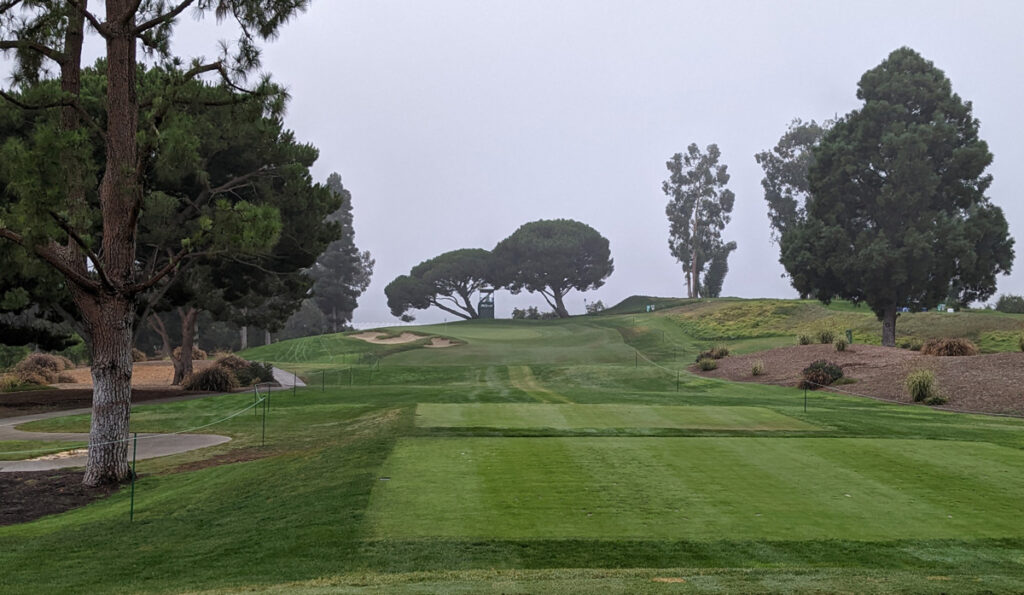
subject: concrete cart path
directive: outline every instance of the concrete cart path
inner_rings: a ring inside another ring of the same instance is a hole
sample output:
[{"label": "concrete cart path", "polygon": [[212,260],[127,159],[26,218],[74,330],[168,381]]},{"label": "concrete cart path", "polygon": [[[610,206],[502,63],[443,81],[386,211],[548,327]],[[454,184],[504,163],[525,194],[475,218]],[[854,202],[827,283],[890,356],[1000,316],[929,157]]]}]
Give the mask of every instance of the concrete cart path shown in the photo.
[{"label": "concrete cart path", "polygon": [[[207,434],[139,434],[137,459],[145,459],[177,454],[228,442],[230,438],[226,436]],[[17,429],[15,426],[39,420],[72,415],[89,414],[91,409],[82,408],[0,419],[0,441],[71,441],[86,444],[89,438],[88,433],[65,433],[29,432]],[[85,448],[75,450],[19,461],[0,461],[0,472],[41,471],[86,466],[87,453]],[[176,397],[143,403],[147,405],[159,402],[170,402],[202,397],[191,395],[186,397]],[[129,457],[131,454],[131,443],[129,443]]]},{"label": "concrete cart path", "polygon": [[273,378],[281,385],[280,389],[284,389],[291,388],[293,385],[299,388],[307,386],[302,379],[298,378],[294,373],[283,370],[276,367],[272,367]]}]

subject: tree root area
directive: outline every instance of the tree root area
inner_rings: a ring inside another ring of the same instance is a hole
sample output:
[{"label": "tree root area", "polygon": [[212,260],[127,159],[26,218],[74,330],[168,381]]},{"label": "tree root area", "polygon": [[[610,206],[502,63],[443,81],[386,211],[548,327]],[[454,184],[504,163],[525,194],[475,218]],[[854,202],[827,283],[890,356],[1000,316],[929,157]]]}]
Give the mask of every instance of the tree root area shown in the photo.
[{"label": "tree root area", "polygon": [[51,471],[0,473],[0,526],[10,525],[27,522],[49,515],[63,512],[83,506],[95,500],[108,496],[119,489],[119,485],[110,485],[91,488],[85,487],[82,483],[84,471],[55,470]]}]

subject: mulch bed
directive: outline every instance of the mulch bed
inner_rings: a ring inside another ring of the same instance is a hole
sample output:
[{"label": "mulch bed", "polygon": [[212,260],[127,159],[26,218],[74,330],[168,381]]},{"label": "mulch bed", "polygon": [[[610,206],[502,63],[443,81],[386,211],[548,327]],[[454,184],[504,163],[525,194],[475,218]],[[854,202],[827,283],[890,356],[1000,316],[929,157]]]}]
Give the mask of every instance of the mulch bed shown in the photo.
[{"label": "mulch bed", "polygon": [[93,501],[107,496],[117,491],[119,486],[105,486],[94,488],[87,488],[82,485],[84,471],[55,470],[51,471],[0,473],[0,526],[22,523],[83,506]]},{"label": "mulch bed", "polygon": [[[22,391],[10,393],[0,393],[0,418],[3,418],[79,408],[88,408],[92,406],[92,388],[87,388],[75,389],[55,389]],[[180,396],[205,394],[206,393],[184,391],[177,387],[165,388],[132,388],[132,403],[138,403]]]},{"label": "mulch bed", "polygon": [[[795,386],[800,382],[802,370],[815,360],[826,359],[839,365],[846,376],[855,380],[854,384],[840,385],[837,389],[862,395],[906,402],[913,402],[904,387],[904,380],[912,370],[929,369],[934,372],[939,392],[949,399],[944,408],[962,411],[1024,415],[1024,352],[955,357],[926,356],[917,352],[895,348],[858,344],[850,345],[845,352],[837,352],[832,345],[815,344],[782,348],[720,359],[716,370],[704,372],[691,365],[691,370],[699,375],[736,381]],[[757,360],[764,361],[766,374],[757,377],[751,375],[752,363]]]}]

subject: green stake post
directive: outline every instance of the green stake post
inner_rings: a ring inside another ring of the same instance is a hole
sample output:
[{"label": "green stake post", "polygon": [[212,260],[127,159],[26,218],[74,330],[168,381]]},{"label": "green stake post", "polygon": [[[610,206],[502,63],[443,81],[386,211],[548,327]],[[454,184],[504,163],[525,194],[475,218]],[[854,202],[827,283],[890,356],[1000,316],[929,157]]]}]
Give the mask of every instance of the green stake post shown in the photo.
[{"label": "green stake post", "polygon": [[137,433],[134,433],[133,444],[132,476],[130,500],[130,522],[133,522],[134,514],[134,499],[135,489],[136,471],[137,449]]}]

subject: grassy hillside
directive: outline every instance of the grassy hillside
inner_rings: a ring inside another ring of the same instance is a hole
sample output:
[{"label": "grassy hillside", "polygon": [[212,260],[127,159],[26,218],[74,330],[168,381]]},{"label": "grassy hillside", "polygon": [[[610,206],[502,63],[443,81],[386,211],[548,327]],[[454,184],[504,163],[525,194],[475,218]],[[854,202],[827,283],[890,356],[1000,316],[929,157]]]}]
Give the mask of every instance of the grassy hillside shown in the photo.
[{"label": "grassy hillside", "polygon": [[[464,343],[443,349],[373,345],[344,335],[310,338],[253,349],[247,357],[270,360],[324,381],[324,385],[271,395],[265,448],[260,446],[262,419],[249,410],[207,429],[234,438],[223,446],[140,462],[134,523],[128,524],[128,490],[81,509],[0,530],[0,592],[183,592],[261,591],[297,593],[530,592],[940,592],[1024,590],[1024,518],[1018,512],[1024,484],[1024,420],[954,414],[830,394],[812,394],[805,411],[803,392],[790,388],[721,382],[685,373],[694,351],[709,341],[730,338],[737,347],[791,339],[795,329],[864,314],[805,302],[725,300],[682,304],[651,314],[614,314],[557,321],[478,321],[402,329],[424,335],[442,334]],[[252,403],[251,392],[134,408],[132,431],[174,432],[223,419]],[[86,430],[86,415],[31,423],[36,430]],[[1010,320],[1019,319],[970,313],[968,321]]]}]

